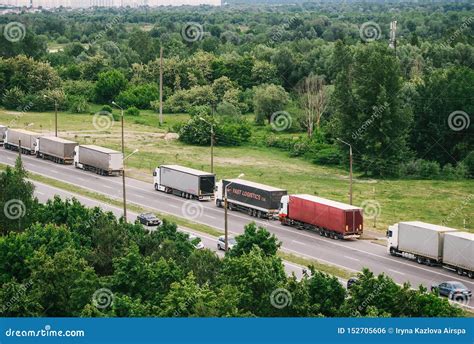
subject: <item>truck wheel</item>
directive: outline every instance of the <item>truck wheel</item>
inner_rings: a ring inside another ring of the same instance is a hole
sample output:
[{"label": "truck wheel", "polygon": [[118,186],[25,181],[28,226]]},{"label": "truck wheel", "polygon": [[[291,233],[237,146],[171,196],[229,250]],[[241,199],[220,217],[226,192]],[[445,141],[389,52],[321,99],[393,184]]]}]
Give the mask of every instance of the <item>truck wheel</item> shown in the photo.
[{"label": "truck wheel", "polygon": [[155,184],[154,187],[156,191],[159,191],[158,186],[158,184]]},{"label": "truck wheel", "polygon": [[391,247],[390,249],[390,253],[392,256],[396,256],[396,252],[395,248]]},{"label": "truck wheel", "polygon": [[461,276],[464,274],[463,270],[459,268],[457,270],[457,274]]},{"label": "truck wheel", "polygon": [[474,277],[474,272],[473,271],[469,271],[468,270],[467,275],[470,279],[473,279]]},{"label": "truck wheel", "polygon": [[420,256],[416,257],[416,260],[418,264],[423,264],[423,260],[422,257],[418,257]]}]

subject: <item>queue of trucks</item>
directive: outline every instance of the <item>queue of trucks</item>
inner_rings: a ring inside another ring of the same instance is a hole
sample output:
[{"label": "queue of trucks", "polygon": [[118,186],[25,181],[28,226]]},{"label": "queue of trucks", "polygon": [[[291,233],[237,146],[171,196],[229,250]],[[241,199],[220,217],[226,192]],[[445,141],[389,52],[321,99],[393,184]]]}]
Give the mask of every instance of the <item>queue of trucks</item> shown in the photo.
[{"label": "queue of trucks", "polygon": [[[335,239],[346,239],[359,238],[363,233],[363,208],[311,195],[301,194],[288,195],[287,190],[241,179],[223,179],[216,183],[216,174],[177,165],[161,165],[153,171],[153,182],[155,190],[179,196],[188,199],[195,199],[201,201],[215,200],[216,207],[224,207],[226,202],[229,210],[240,211],[254,217],[279,220],[282,225],[314,231],[323,236]],[[416,260],[419,264],[436,265],[455,271],[460,275],[466,275],[470,278],[474,278],[474,234],[458,231],[452,228],[416,221],[399,223],[389,227],[387,234],[387,251],[392,255]],[[123,168],[123,153],[93,145],[80,145],[75,142],[19,129],[8,129],[0,125],[0,141],[6,149],[20,150],[25,154],[30,154],[62,164],[73,164],[77,168],[108,176],[122,174]]]},{"label": "queue of trucks", "polygon": [[[50,160],[56,163],[63,164],[73,164],[77,168],[103,175],[120,175],[123,170],[123,153],[106,148],[93,145],[80,145],[76,142],[53,136],[39,134],[31,131],[20,129],[7,129],[4,134],[3,145],[5,149],[20,151],[24,154],[35,155],[39,158]],[[0,139],[2,136],[2,127],[0,127]]]}]

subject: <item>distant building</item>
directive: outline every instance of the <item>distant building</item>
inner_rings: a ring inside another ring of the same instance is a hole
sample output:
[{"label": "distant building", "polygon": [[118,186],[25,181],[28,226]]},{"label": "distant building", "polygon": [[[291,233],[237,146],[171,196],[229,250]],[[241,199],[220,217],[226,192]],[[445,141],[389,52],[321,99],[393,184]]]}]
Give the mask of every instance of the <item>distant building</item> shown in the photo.
[{"label": "distant building", "polygon": [[203,5],[222,6],[222,0],[0,0],[0,6],[3,5],[18,7],[36,7],[34,8],[42,7],[46,8],[67,7],[77,8],[96,7],[112,7],[129,6],[131,7],[146,6],[154,7],[159,6],[171,6],[194,5]]}]

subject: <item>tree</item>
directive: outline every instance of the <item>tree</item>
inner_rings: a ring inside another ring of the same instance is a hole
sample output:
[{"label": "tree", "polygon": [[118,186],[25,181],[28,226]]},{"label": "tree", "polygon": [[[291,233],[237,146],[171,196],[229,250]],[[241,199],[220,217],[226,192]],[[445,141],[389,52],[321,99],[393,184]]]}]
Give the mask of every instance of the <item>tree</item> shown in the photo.
[{"label": "tree", "polygon": [[402,106],[399,97],[401,89],[401,81],[398,63],[391,50],[384,45],[368,44],[357,48],[354,55],[354,60],[345,62],[340,71],[336,81],[334,97],[338,126],[336,135],[345,141],[351,143],[356,154],[356,166],[366,173],[377,176],[393,175],[398,172],[392,167],[405,160],[408,153],[407,140],[412,117],[408,108]]},{"label": "tree", "polygon": [[309,305],[312,305],[312,312],[326,316],[337,316],[340,308],[343,304],[345,300],[346,292],[344,288],[336,277],[317,271],[313,268],[311,268],[312,275],[308,282]]},{"label": "tree", "polygon": [[301,103],[306,115],[305,125],[307,129],[308,137],[312,137],[314,125],[316,123],[317,128],[319,129],[322,115],[325,113],[328,103],[327,94],[323,78],[312,74],[303,79],[298,88]]},{"label": "tree", "polygon": [[195,277],[198,284],[202,285],[206,283],[210,285],[214,285],[221,268],[222,263],[220,258],[213,251],[205,249],[206,250],[194,250],[192,254],[189,257],[186,265]]},{"label": "tree", "polygon": [[108,103],[112,101],[119,95],[121,91],[125,90],[127,83],[125,76],[118,70],[111,70],[109,71],[100,73],[97,83],[95,85],[95,91],[96,101],[104,103]]},{"label": "tree", "polygon": [[235,257],[242,256],[243,254],[247,254],[256,246],[260,248],[265,255],[270,256],[276,256],[277,252],[281,245],[281,243],[274,234],[272,234],[262,227],[257,227],[254,221],[246,226],[243,234],[236,237],[236,241],[237,243],[233,249],[228,252],[228,255]]},{"label": "tree", "polygon": [[283,111],[285,107],[289,100],[288,94],[283,88],[283,87],[272,84],[267,84],[255,87],[254,92],[254,96],[253,100],[255,113],[256,113],[256,122],[261,125],[262,125],[266,119],[270,123],[273,114],[279,111]]},{"label": "tree", "polygon": [[23,166],[21,159],[17,158],[14,168],[8,167],[4,172],[0,173],[0,190],[3,190],[0,194],[0,230],[4,235],[11,231],[21,231],[27,228],[34,220],[34,215],[37,208],[38,201],[34,196],[34,185],[30,182],[26,180],[27,173]]}]

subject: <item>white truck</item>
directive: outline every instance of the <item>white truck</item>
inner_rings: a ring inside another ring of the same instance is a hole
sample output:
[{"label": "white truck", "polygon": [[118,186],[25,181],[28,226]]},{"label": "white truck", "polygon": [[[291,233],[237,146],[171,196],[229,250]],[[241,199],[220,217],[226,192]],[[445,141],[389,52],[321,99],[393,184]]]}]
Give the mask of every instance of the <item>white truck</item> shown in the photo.
[{"label": "white truck", "polygon": [[37,151],[38,140],[41,135],[37,133],[26,130],[20,129],[9,129],[6,133],[4,144],[5,149],[13,150],[18,151],[20,143],[21,141],[21,150],[23,154],[35,155]]},{"label": "white truck", "polygon": [[455,270],[460,276],[465,274],[470,278],[474,278],[474,234],[465,232],[450,232],[445,234],[444,238],[443,257],[443,266],[448,269]]},{"label": "white truck", "polygon": [[80,145],[75,147],[74,160],[74,167],[102,175],[110,176],[113,175],[121,175],[123,172],[123,153],[107,148],[94,145]]},{"label": "white truck", "polygon": [[36,152],[37,157],[49,160],[61,164],[72,164],[74,160],[74,154],[75,148],[79,143],[57,137],[51,136],[43,136],[38,139],[37,154]]},{"label": "white truck", "polygon": [[6,135],[7,130],[8,128],[6,126],[2,125],[0,125],[0,146],[3,146]]},{"label": "white truck", "polygon": [[455,271],[460,275],[466,274],[469,278],[474,278],[474,234],[458,231],[452,228],[416,221],[410,222],[403,222],[390,226],[387,232],[387,249],[390,254],[416,260],[420,264],[426,264],[432,266],[440,266]]},{"label": "white truck", "polygon": [[154,186],[155,190],[173,194],[182,197],[189,199],[197,199],[201,201],[214,199],[215,183],[215,174],[177,165],[162,165],[157,167],[153,173],[154,179]]},{"label": "white truck", "polygon": [[395,256],[399,255],[408,258],[414,259],[420,264],[436,265],[442,263],[443,251],[444,234],[448,232],[457,231],[454,229],[437,225],[430,224],[418,221],[412,221],[410,222],[401,222],[389,227],[388,234],[388,249],[389,253]]}]

